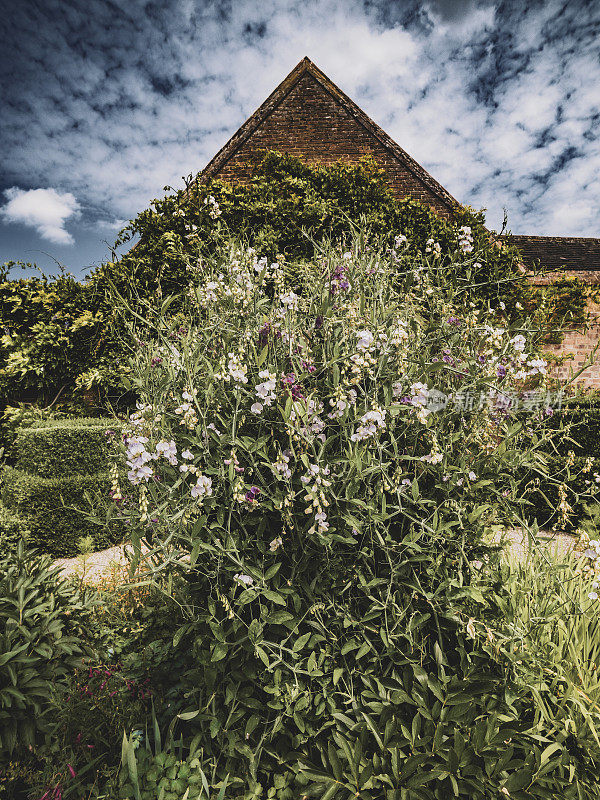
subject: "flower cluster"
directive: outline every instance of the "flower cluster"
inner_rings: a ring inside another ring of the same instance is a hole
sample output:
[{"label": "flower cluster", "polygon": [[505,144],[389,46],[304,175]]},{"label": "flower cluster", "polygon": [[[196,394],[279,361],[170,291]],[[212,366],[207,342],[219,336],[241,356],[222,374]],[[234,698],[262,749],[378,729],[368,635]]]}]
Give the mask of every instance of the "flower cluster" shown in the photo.
[{"label": "flower cluster", "polygon": [[336,294],[342,291],[346,291],[350,289],[350,284],[347,276],[348,268],[347,262],[351,260],[351,253],[347,252],[343,257],[344,261],[336,265],[331,278],[331,293]]},{"label": "flower cluster", "polygon": [[270,406],[275,399],[275,393],[277,382],[276,375],[266,370],[259,372],[259,377],[263,382],[255,386],[255,392],[259,400],[252,404],[251,409],[252,413],[256,414],[260,414],[265,406]]},{"label": "flower cluster", "polygon": [[174,413],[181,416],[180,424],[183,425],[192,430],[196,427],[198,420],[195,407],[193,403],[198,390],[191,390],[185,389],[182,393],[182,402],[174,409]]},{"label": "flower cluster", "polygon": [[193,485],[191,489],[191,496],[201,502],[207,497],[212,496],[212,481],[210,477],[200,474],[198,474],[196,484]]},{"label": "flower cluster", "polygon": [[385,424],[386,410],[376,407],[367,412],[361,417],[358,429],[351,435],[350,439],[354,442],[361,441],[373,437],[379,432],[385,429]]},{"label": "flower cluster", "polygon": [[212,219],[216,219],[221,215],[221,211],[218,203],[213,195],[208,195],[204,201],[204,205],[207,206],[209,215]]},{"label": "flower cluster", "polygon": [[433,254],[434,257],[439,257],[441,254],[441,246],[439,242],[436,242],[433,238],[427,239],[425,250],[426,254]]},{"label": "flower cluster", "polygon": [[464,226],[459,229],[459,246],[463,253],[469,253],[473,252],[473,237],[471,229],[469,226]]},{"label": "flower cluster", "polygon": [[306,474],[301,477],[301,481],[305,487],[305,499],[309,506],[306,510],[306,514],[314,513],[314,525],[309,529],[309,534],[317,533],[326,533],[329,528],[329,524],[327,520],[327,515],[324,510],[329,504],[325,496],[325,489],[331,485],[331,481],[328,478],[330,471],[329,467],[321,467],[317,464],[309,464]]}]

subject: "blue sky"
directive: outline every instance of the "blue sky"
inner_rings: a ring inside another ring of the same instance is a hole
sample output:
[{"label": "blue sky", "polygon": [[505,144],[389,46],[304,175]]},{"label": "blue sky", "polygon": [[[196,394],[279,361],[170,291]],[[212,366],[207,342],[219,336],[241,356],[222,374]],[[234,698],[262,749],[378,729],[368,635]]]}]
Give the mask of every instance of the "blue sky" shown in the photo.
[{"label": "blue sky", "polygon": [[198,172],[304,55],[308,56],[462,203],[488,208],[488,225],[499,229],[505,207],[513,233],[548,235],[600,236],[600,1],[482,2],[471,0],[178,0],[113,2],[109,0],[4,0],[0,29],[0,260],[34,261],[47,272],[56,272],[56,260],[79,275],[108,256],[119,227],[163,193],[164,185],[182,186],[182,175]]}]

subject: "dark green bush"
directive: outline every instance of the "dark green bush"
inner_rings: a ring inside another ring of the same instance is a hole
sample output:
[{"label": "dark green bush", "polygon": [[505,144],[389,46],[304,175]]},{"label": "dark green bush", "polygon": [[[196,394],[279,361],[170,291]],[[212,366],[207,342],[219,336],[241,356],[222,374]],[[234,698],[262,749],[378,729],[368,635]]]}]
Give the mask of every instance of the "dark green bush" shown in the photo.
[{"label": "dark green bush", "polygon": [[43,478],[62,478],[66,476],[85,475],[107,471],[115,434],[119,427],[119,422],[111,419],[76,418],[78,419],[51,420],[18,429],[16,439],[16,465],[18,469]]},{"label": "dark green bush", "polygon": [[19,516],[11,512],[0,502],[0,552],[5,552],[9,549],[14,548],[20,539],[29,537],[30,532],[24,520]]},{"label": "dark green bush", "polygon": [[52,566],[50,557],[40,555],[19,543],[16,549],[0,554],[0,764],[16,750],[34,745],[38,735],[47,729],[47,715],[56,697],[84,652],[83,635],[92,606],[91,596],[60,576],[60,568]]},{"label": "dark green bush", "polygon": [[123,525],[117,520],[112,520],[103,525],[88,522],[85,513],[93,509],[97,515],[99,510],[107,507],[111,481],[108,472],[61,478],[41,478],[13,468],[6,468],[3,475],[2,501],[6,507],[21,518],[31,533],[29,543],[45,552],[58,556],[74,556],[78,551],[78,539],[89,534],[93,537],[95,549],[101,549],[122,540],[124,533]]},{"label": "dark green bush", "polygon": [[[540,528],[548,529],[556,524],[558,529],[573,532],[577,529],[583,519],[587,517],[586,504],[591,501],[596,502],[595,497],[598,491],[600,482],[596,480],[596,475],[600,475],[600,459],[594,459],[590,466],[587,457],[576,456],[567,467],[568,462],[564,455],[547,455],[549,479],[527,473],[523,475],[521,490],[527,503],[524,509],[525,518],[530,522],[536,521]],[[561,486],[565,493],[565,501],[571,507],[562,518],[560,513],[561,495]]]}]

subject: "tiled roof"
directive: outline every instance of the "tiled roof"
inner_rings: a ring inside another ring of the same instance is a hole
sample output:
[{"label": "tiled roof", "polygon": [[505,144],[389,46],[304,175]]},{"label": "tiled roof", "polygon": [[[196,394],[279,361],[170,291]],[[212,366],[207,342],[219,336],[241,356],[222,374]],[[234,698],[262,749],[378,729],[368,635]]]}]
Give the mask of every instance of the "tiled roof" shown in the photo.
[{"label": "tiled roof", "polygon": [[514,235],[506,238],[507,242],[517,247],[522,253],[524,265],[528,267],[538,266],[552,270],[558,269],[583,271],[592,270],[600,270],[600,238],[558,237]]}]

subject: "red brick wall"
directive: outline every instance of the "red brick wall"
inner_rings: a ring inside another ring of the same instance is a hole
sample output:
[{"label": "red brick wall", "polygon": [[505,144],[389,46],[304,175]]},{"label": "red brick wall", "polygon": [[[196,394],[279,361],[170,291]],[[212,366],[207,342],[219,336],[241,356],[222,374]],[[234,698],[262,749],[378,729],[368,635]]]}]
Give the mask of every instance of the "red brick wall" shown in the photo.
[{"label": "red brick wall", "polygon": [[371,155],[386,172],[393,192],[397,198],[411,197],[429,205],[442,216],[450,216],[449,208],[415,175],[403,164],[368,130],[356,120],[309,74],[304,74],[288,94],[230,158],[221,167],[213,176],[229,181],[247,180],[251,173],[250,159],[257,151],[270,149],[292,154],[310,162],[330,164],[340,160],[354,162],[366,155]]},{"label": "red brick wall", "polygon": [[[592,323],[586,331],[580,330],[573,330],[566,333],[561,344],[549,347],[548,351],[562,356],[570,355],[573,357],[564,362],[556,371],[557,376],[562,379],[566,379],[579,370],[587,360],[600,340],[600,311],[591,311]],[[592,365],[586,368],[576,382],[580,387],[591,388],[600,388],[600,347],[594,358]]]}]

